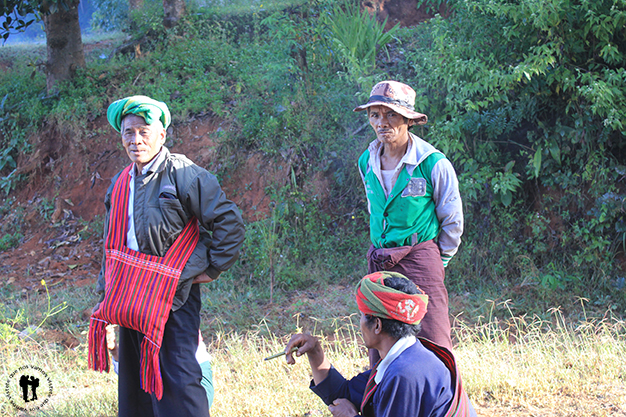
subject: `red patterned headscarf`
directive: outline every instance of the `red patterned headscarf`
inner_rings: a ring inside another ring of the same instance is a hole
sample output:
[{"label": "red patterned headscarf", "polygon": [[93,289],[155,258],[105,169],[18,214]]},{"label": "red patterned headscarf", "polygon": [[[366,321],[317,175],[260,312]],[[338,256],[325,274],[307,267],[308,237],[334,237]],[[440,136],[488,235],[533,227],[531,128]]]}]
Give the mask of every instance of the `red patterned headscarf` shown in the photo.
[{"label": "red patterned headscarf", "polygon": [[396,277],[407,279],[404,275],[394,272],[384,271],[380,271],[365,276],[357,285],[356,292],[356,297],[359,310],[363,313],[377,317],[391,319],[414,325],[420,323],[427,311],[428,297],[418,286],[418,294],[408,294],[390,287],[385,286],[384,279],[392,277]]}]

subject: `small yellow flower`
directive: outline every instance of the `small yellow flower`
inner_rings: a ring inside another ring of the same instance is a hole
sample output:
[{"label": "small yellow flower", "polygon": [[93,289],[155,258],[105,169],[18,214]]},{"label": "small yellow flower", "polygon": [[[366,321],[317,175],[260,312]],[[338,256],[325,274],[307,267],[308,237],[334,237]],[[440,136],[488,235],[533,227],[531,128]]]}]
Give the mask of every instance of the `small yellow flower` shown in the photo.
[{"label": "small yellow flower", "polygon": [[46,285],[46,283],[44,279],[41,280],[41,285],[44,286]]},{"label": "small yellow flower", "polygon": [[355,219],[355,216],[352,216],[352,219]]}]

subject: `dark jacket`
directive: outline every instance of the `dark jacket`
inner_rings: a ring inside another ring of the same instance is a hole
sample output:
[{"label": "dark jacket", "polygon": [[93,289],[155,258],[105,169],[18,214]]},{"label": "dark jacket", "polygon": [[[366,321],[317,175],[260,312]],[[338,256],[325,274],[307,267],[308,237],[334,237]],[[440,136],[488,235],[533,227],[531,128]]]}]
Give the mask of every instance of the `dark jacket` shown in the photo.
[{"label": "dark jacket", "polygon": [[[200,229],[200,240],[182,272],[171,310],[175,311],[186,302],[193,279],[203,272],[215,280],[237,260],[244,237],[244,226],[240,212],[236,205],[226,198],[215,176],[180,154],[171,154],[167,148],[163,147],[151,168],[145,175],[135,175],[134,211],[133,215],[135,230],[140,252],[163,257],[192,216],[198,218]],[[120,172],[113,179],[105,197],[106,212],[104,229],[105,241],[108,233],[108,223],[111,204],[111,192]],[[105,284],[105,264],[104,257],[97,284],[97,292],[104,294]]]}]

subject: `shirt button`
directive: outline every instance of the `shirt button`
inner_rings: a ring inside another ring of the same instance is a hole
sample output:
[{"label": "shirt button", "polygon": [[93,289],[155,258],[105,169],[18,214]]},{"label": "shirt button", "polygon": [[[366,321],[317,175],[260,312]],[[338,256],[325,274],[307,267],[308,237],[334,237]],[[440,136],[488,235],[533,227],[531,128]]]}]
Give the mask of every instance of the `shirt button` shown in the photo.
[{"label": "shirt button", "polygon": [[384,217],[388,217],[388,213],[386,212],[384,212],[383,215]]},{"label": "shirt button", "polygon": [[382,239],[385,239],[386,237],[385,233],[384,235],[383,233],[381,236]]}]

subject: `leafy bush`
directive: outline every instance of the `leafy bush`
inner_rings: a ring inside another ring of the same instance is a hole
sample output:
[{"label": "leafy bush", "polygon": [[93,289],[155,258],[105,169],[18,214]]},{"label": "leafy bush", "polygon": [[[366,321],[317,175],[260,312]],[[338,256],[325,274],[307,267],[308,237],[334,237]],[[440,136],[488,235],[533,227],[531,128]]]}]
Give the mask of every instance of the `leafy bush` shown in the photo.
[{"label": "leafy bush", "polygon": [[248,225],[243,249],[239,264],[235,265],[235,275],[249,277],[248,285],[263,288],[269,288],[273,292],[274,288],[291,289],[304,288],[332,282],[349,283],[354,282],[367,272],[364,255],[369,245],[367,223],[362,217],[332,215],[322,209],[320,200],[297,189],[292,184],[274,192],[272,196],[271,213],[266,219],[262,218]]},{"label": "leafy bush", "polygon": [[[130,32],[136,40],[145,38],[142,57],[120,55],[92,62],[54,96],[43,95],[44,78],[27,70],[0,73],[0,130],[0,187],[9,192],[15,185],[14,171],[17,151],[30,152],[27,138],[46,121],[72,129],[104,114],[107,104],[125,94],[145,94],[169,103],[176,123],[184,123],[196,114],[209,114],[227,121],[216,135],[221,157],[218,176],[238,167],[239,158],[253,151],[288,168],[293,178],[289,187],[267,190],[276,206],[269,216],[250,224],[244,252],[232,275],[258,288],[268,288],[269,270],[273,268],[276,288],[303,288],[318,281],[349,280],[365,271],[363,256],[367,247],[367,217],[362,184],[354,163],[373,137],[365,119],[351,111],[377,80],[391,78],[411,84],[418,93],[416,107],[429,115],[429,124],[414,131],[449,156],[457,170],[466,214],[464,243],[448,270],[448,284],[457,293],[472,290],[487,297],[513,297],[541,311],[577,296],[594,297],[597,302],[626,304],[618,258],[626,248],[624,138],[626,134],[625,7],[624,0],[577,1],[491,0],[454,1],[450,18],[436,18],[415,27],[384,33],[381,24],[355,7],[356,2],[321,0],[243,4],[210,1],[196,5],[175,29],[162,28],[157,2]],[[323,203],[305,191],[316,174],[328,180],[329,198]],[[443,2],[436,0],[430,6],[439,8]]]},{"label": "leafy bush", "polygon": [[0,251],[4,251],[10,249],[19,245],[20,240],[25,236],[20,233],[16,232],[13,234],[6,234],[1,238],[0,239]]},{"label": "leafy bush", "polygon": [[393,36],[400,24],[385,32],[384,28],[387,20],[381,23],[377,21],[376,16],[370,15],[364,10],[360,11],[360,5],[354,2],[343,2],[336,3],[329,14],[324,14],[324,21],[329,29],[332,46],[355,80],[371,74],[376,64],[376,56],[379,51],[387,51],[385,46],[393,40]]},{"label": "leafy bush", "polygon": [[15,187],[17,175],[12,173],[16,167],[17,154],[22,153],[30,153],[32,144],[28,142],[28,137],[36,130],[40,122],[47,98],[39,96],[45,85],[45,79],[28,68],[25,63],[16,63],[15,71],[0,71],[0,187],[6,195]]},{"label": "leafy bush", "polygon": [[92,0],[95,7],[95,10],[92,16],[91,25],[93,29],[110,31],[111,30],[117,30],[126,29],[128,22],[128,14],[129,4],[127,1],[119,0]]},{"label": "leafy bush", "polygon": [[[622,29],[626,21],[626,4],[622,1],[589,1],[551,0],[547,2],[470,0],[466,2],[454,2],[455,15],[446,20],[438,17],[420,26],[399,32],[406,61],[396,65],[408,75],[409,83],[418,87],[418,105],[429,112],[429,128],[424,137],[452,158],[459,173],[463,198],[469,212],[466,239],[477,257],[484,247],[499,277],[517,278],[515,268],[508,273],[496,266],[515,265],[515,256],[528,256],[540,272],[533,281],[554,291],[574,288],[578,294],[612,291],[612,272],[617,270],[613,258],[624,239],[624,202],[626,195],[622,165],[618,162],[624,155],[626,108],[625,94],[626,86],[626,36]],[[481,223],[492,227],[497,223],[505,226],[492,231],[471,227]],[[498,251],[499,236],[508,236],[508,247]],[[624,295],[613,291],[613,296],[624,299]],[[562,278],[575,275],[582,279]]]}]

